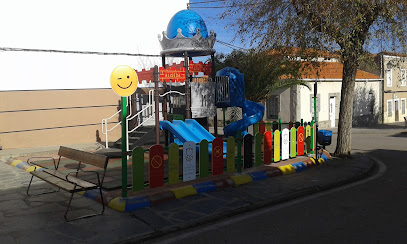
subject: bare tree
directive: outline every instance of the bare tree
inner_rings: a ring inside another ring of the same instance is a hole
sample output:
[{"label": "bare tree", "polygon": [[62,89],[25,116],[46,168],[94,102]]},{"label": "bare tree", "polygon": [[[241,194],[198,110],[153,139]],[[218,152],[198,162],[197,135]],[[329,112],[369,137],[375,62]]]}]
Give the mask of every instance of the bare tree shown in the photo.
[{"label": "bare tree", "polygon": [[230,18],[234,21],[232,25],[238,28],[237,36],[243,39],[250,38],[253,45],[263,48],[277,48],[283,46],[298,47],[304,50],[311,48],[315,50],[333,51],[338,50],[343,63],[343,75],[338,130],[337,146],[334,155],[347,158],[351,152],[351,139],[353,96],[354,92],[356,71],[359,65],[362,55],[369,44],[378,45],[388,45],[393,50],[405,52],[406,37],[407,1],[403,0],[282,0],[228,0],[222,2],[226,8],[221,18]]}]

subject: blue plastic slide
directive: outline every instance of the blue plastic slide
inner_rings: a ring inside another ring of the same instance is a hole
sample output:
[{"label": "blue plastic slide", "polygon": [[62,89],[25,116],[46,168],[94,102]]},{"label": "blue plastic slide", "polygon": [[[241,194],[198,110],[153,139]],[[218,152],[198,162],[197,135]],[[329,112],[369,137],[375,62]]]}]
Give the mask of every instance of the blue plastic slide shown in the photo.
[{"label": "blue plastic slide", "polygon": [[[204,139],[211,143],[215,137],[210,133],[195,120],[193,119],[185,119],[185,123],[180,120],[175,120],[171,123],[170,121],[159,121],[159,126],[161,130],[167,130],[171,132],[178,140],[178,144],[182,144],[188,141],[192,141],[198,143]],[[213,145],[209,144],[209,152],[211,155],[212,146]],[[226,143],[224,143],[224,153],[226,153]]]},{"label": "blue plastic slide", "polygon": [[234,68],[227,67],[217,72],[218,76],[229,76],[229,84],[230,102],[221,102],[217,103],[217,107],[241,107],[242,109],[243,118],[224,127],[224,136],[235,136],[238,131],[242,131],[243,135],[247,133],[246,129],[251,125],[256,123],[263,118],[265,109],[263,105],[245,99],[245,94],[244,75]]},{"label": "blue plastic slide", "polygon": [[243,105],[242,107],[243,117],[241,120],[231,123],[224,127],[224,135],[227,136],[235,136],[238,131],[244,132],[242,133],[247,135],[246,128],[253,124],[257,123],[258,121],[262,120],[264,113],[265,109],[263,105],[247,100],[246,100]]}]

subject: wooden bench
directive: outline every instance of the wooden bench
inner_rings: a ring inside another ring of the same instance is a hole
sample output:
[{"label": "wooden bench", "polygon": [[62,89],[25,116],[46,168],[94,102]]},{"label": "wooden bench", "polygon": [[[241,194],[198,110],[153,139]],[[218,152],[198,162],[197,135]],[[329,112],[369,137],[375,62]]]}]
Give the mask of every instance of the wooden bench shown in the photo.
[{"label": "wooden bench", "polygon": [[[67,209],[65,213],[64,218],[69,221],[103,214],[105,208],[102,190],[103,181],[105,176],[108,162],[108,157],[61,146],[58,152],[59,158],[57,164],[54,158],[46,157],[33,157],[27,160],[28,164],[35,166],[35,170],[31,172],[31,179],[27,189],[27,195],[30,196],[29,191],[34,176],[35,176],[48,183],[58,188],[71,193]],[[99,189],[102,205],[102,212],[78,217],[73,219],[69,219],[67,217],[74,194],[75,193],[94,189]],[[78,162],[77,169],[66,174],[58,171],[58,168],[62,157],[74,160]],[[48,169],[36,170],[39,166],[32,164],[32,159],[52,159],[54,164],[54,169]],[[81,170],[81,163],[92,165],[102,169],[101,175],[96,171],[87,171]],[[83,173],[94,173],[97,179],[97,183],[95,183],[79,178]],[[41,194],[51,193],[56,191],[46,192]],[[81,175],[77,174],[81,171]]]}]

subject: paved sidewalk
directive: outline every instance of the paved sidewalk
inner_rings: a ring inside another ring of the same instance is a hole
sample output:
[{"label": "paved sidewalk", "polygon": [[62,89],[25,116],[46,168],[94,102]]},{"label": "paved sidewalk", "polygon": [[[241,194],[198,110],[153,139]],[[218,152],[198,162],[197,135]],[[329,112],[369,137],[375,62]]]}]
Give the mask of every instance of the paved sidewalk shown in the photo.
[{"label": "paved sidewalk", "polygon": [[[375,163],[370,157],[359,155],[350,160],[332,159],[325,163],[294,174],[285,175],[261,180],[238,186],[229,187],[161,203],[126,213],[120,212],[107,208],[104,215],[67,223],[63,217],[68,198],[65,192],[29,197],[25,196],[26,187],[30,178],[29,173],[5,163],[4,158],[0,162],[0,243],[109,243],[130,241],[144,241],[176,231],[221,219],[239,213],[274,204],[317,192],[360,179],[366,176],[374,169]],[[101,205],[96,202],[78,195],[73,201],[72,214],[79,214],[100,209]],[[49,184],[36,180],[33,187],[41,192],[51,188]]]}]

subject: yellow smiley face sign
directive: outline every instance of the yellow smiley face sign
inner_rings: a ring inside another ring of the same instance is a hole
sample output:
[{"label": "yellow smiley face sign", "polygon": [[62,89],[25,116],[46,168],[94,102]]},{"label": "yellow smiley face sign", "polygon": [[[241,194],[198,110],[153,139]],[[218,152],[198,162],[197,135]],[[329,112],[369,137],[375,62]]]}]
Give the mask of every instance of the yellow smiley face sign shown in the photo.
[{"label": "yellow smiley face sign", "polygon": [[119,95],[119,96],[126,97],[131,95],[136,91],[138,84],[138,77],[136,72],[130,67],[126,65],[122,65],[117,67],[113,70],[113,71],[110,78],[110,82],[111,86],[115,93]]}]

